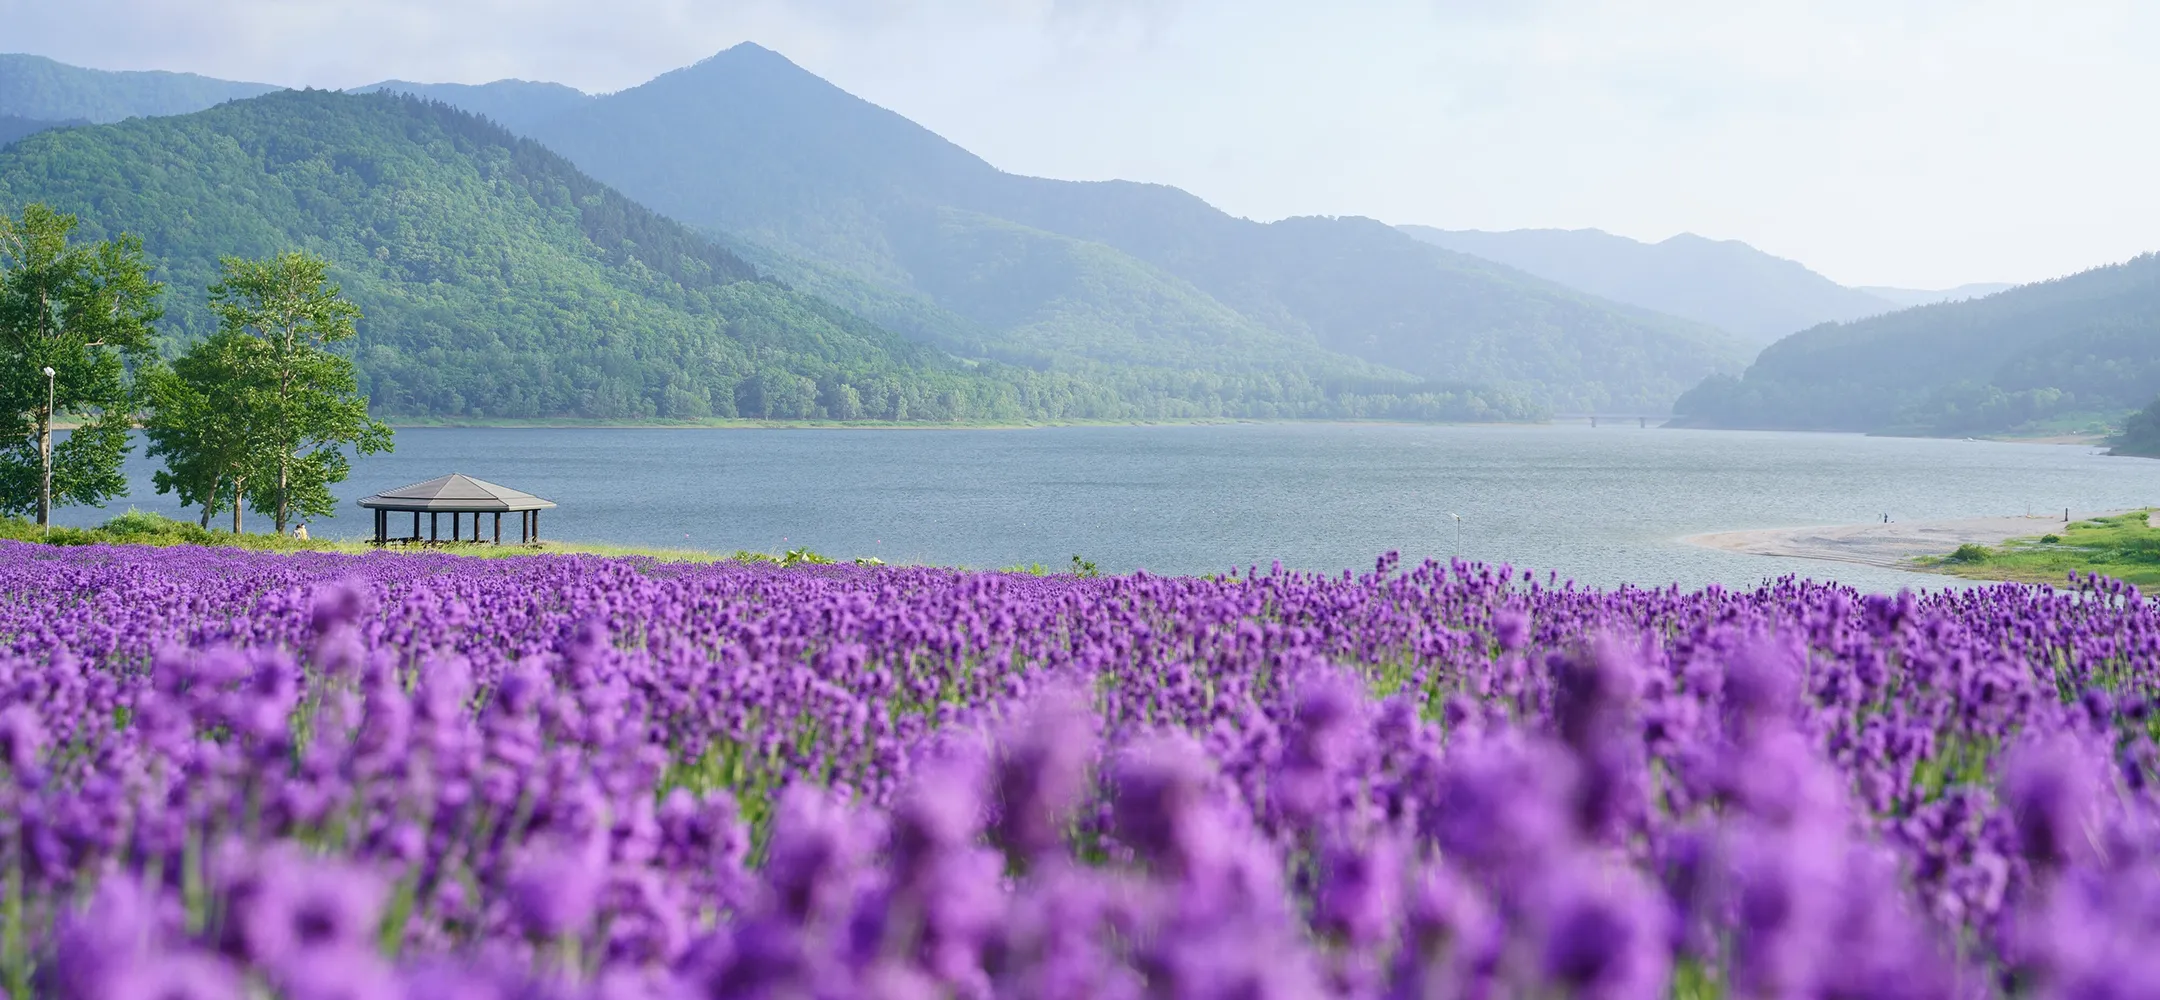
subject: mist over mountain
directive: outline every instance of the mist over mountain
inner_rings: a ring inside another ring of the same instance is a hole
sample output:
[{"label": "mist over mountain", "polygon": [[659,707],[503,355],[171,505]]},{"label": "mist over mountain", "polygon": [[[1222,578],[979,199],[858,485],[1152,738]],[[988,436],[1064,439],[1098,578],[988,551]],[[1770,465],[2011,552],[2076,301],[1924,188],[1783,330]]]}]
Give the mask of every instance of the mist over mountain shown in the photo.
[{"label": "mist over mountain", "polygon": [[1799,263],[1767,254],[1739,241],[1711,239],[1684,233],[1657,243],[1646,243],[1592,229],[1574,230],[1452,231],[1417,225],[1397,227],[1424,242],[1502,263],[1590,294],[1698,321],[1727,331],[1754,345],[1766,344],[1788,334],[1825,322],[1850,320],[1891,311],[1901,306],[1881,296],[1839,285]]},{"label": "mist over mountain", "polygon": [[2116,420],[2160,395],[2160,254],[2148,254],[2126,262],[1976,298],[1924,306],[1850,323],[1828,324],[1787,337],[1766,349],[1741,377],[1713,376],[1681,398],[1674,408],[1679,424],[1702,427],[1861,431],[1954,436],[2029,430]]},{"label": "mist over mountain", "polygon": [[921,320],[911,332],[956,352],[1055,369],[1109,363],[1198,364],[1231,371],[1261,363],[1325,371],[1329,379],[1385,376],[1379,365],[1447,386],[1488,386],[1566,409],[1663,408],[1708,372],[1737,369],[1746,351],[1731,337],[1705,325],[1603,300],[1514,269],[1428,245],[1370,219],[1308,218],[1265,224],[1234,218],[1175,188],[1127,182],[1067,182],[1010,175],[897,114],[860,100],[766,49],[748,44],[539,123],[531,133],[589,172],[672,217],[768,248],[820,292],[882,301],[872,315],[910,314]]},{"label": "mist over mountain", "polygon": [[450,83],[429,84],[390,80],[350,89],[354,93],[385,91],[408,94],[445,103],[488,118],[520,135],[526,134],[537,122],[590,103],[594,97],[563,84],[517,80],[501,80],[479,85]]},{"label": "mist over mountain", "polygon": [[1970,283],[1949,289],[1939,290],[1925,290],[1880,286],[1859,286],[1857,290],[1885,299],[1901,307],[1907,307],[1985,297],[2017,286],[2010,283]]},{"label": "mist over mountain", "polygon": [[154,71],[103,71],[70,66],[42,56],[0,53],[0,115],[59,123],[74,120],[103,123],[134,117],[178,115],[197,111],[231,100],[252,97],[282,89],[275,85],[220,80],[189,73]]}]

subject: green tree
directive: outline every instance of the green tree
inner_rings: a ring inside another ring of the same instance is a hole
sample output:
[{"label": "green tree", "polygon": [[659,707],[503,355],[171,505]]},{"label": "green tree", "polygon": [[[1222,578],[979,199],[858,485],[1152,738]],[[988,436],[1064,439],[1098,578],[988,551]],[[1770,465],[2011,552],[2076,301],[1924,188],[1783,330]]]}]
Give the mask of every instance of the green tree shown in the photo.
[{"label": "green tree", "polygon": [[[200,524],[205,528],[232,497],[245,496],[253,470],[268,446],[265,423],[256,417],[264,395],[267,345],[257,338],[230,331],[221,331],[195,344],[169,367],[154,370],[143,380],[150,411],[144,423],[149,455],[163,458],[165,467],[153,477],[159,493],[177,493],[182,504],[201,506]],[[232,503],[234,533],[241,532],[242,504]]]},{"label": "green tree", "polygon": [[329,261],[301,250],[261,260],[222,258],[222,280],[209,287],[211,309],[219,319],[221,335],[251,337],[260,342],[259,358],[247,364],[245,415],[260,443],[244,474],[233,482],[235,505],[243,499],[258,512],[272,516],[281,535],[295,516],[328,516],[336,507],[328,487],[347,478],[350,465],[342,449],[349,444],[362,455],[391,449],[391,430],[368,416],[368,398],[359,392],[353,361],[327,348],[353,337],[360,310],[328,281]]},{"label": "green tree", "polygon": [[[140,239],[124,234],[114,240],[84,244],[69,241],[78,220],[41,204],[29,204],[18,219],[0,213],[0,512],[18,515],[34,512],[38,524],[50,524],[51,502],[99,505],[127,489],[122,467],[136,401],[128,361],[149,359],[153,323],[163,314],[156,303],[162,286],[151,279]],[[82,422],[56,449],[51,438],[55,413],[74,414]],[[51,467],[50,503],[43,480],[48,458]]]}]

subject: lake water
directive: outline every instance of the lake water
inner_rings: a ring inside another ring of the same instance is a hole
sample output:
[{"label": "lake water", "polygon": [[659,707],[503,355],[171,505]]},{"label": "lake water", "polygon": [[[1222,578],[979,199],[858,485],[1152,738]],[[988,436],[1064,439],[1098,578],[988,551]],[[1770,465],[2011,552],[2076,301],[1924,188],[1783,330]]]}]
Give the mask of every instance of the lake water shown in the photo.
[{"label": "lake water", "polygon": [[[808,548],[828,555],[963,566],[1067,565],[1076,553],[1110,571],[1210,572],[1280,561],[1290,568],[1366,570],[1380,552],[1399,550],[1406,561],[1455,553],[1457,512],[1462,556],[1557,572],[1587,584],[1752,584],[1790,572],[1873,589],[1945,586],[1945,578],[1851,565],[1716,552],[1678,543],[1680,536],[1715,530],[1950,517],[2135,507],[2154,502],[2160,463],[2106,457],[2082,447],[1830,435],[1666,430],[1630,427],[1235,424],[1206,426],[1045,428],[1012,430],[400,429],[393,454],[357,460],[342,500],[456,471],[535,493],[560,503],[541,522],[546,538],[726,550]],[[151,486],[152,463],[135,455],[128,470],[136,493],[106,510],[63,509],[60,523],[90,524],[130,505],[191,518]],[[368,512],[353,506],[309,528],[318,537],[365,537],[372,529]]]}]

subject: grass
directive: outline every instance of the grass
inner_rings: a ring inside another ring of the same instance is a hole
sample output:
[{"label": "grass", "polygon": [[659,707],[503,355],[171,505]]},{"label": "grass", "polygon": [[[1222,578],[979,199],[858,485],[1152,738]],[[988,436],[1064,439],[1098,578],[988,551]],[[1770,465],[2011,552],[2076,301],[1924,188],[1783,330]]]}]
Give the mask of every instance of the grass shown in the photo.
[{"label": "grass", "polygon": [[2150,526],[2151,509],[2067,524],[2057,532],[2036,537],[2011,539],[1995,547],[1967,544],[1947,555],[1917,559],[1918,568],[1971,579],[2063,583],[2070,572],[2097,573],[2142,586],[2160,584],[2160,529]]},{"label": "grass", "polygon": [[[371,543],[357,540],[313,539],[304,541],[273,533],[230,533],[132,508],[93,528],[54,527],[48,532],[22,517],[0,518],[0,540],[41,543],[59,546],[118,545],[176,546],[189,545],[286,553],[319,552],[361,554],[377,550]],[[543,554],[580,554],[613,557],[643,557],[670,563],[768,563],[786,567],[833,564],[841,561],[801,547],[776,554],[743,550],[728,553],[696,549],[579,542],[549,541],[525,544],[448,541],[417,547],[391,545],[387,551],[431,551],[476,558],[504,558]],[[1096,565],[1075,555],[1068,573],[1090,577],[1099,575]],[[850,561],[859,566],[884,566],[886,561],[876,557],[858,557]],[[1008,571],[1048,575],[1053,572],[1038,565]]]},{"label": "grass", "polygon": [[[53,527],[48,533],[24,518],[0,518],[0,540],[39,542],[56,546],[121,545],[173,546],[190,545],[288,553],[319,551],[358,554],[376,550],[374,545],[364,541],[324,539],[297,540],[287,535],[220,531],[133,508],[93,528]],[[699,550],[592,543],[545,541],[531,544],[504,544],[449,542],[427,545],[425,550],[479,558],[500,558],[539,554],[585,554],[616,557],[643,556],[666,562],[712,563],[725,561],[774,563],[779,565],[830,564],[836,560],[802,548],[779,554],[745,551],[722,553]],[[391,551],[421,551],[392,545]],[[882,564],[879,560],[857,560],[860,564]]]}]

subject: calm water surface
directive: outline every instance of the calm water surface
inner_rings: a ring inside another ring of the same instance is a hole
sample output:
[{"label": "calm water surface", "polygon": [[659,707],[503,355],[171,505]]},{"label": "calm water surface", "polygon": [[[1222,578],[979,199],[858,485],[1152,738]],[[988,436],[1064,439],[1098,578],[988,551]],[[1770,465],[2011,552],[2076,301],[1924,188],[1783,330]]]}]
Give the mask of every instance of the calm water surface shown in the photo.
[{"label": "calm water surface", "polygon": [[[547,538],[730,550],[805,547],[834,556],[984,567],[1068,563],[1076,553],[1110,570],[1189,574],[1280,562],[1299,569],[1368,569],[1377,554],[1398,549],[1406,560],[1453,554],[1459,512],[1462,556],[1557,572],[1589,585],[1752,584],[1790,572],[1876,589],[1945,585],[1944,578],[1842,564],[1722,553],[1679,544],[1680,536],[1714,530],[1928,518],[2135,507],[2153,502],[2160,463],[2102,457],[2094,448],[1833,435],[1692,431],[1562,425],[1532,427],[1238,424],[1210,426],[942,430],[407,429],[397,432],[395,454],[358,460],[342,500],[456,471],[536,493],[561,504],[542,521]],[[61,523],[91,524],[128,505],[190,517],[150,485],[154,465],[136,456],[129,468],[135,495],[103,512],[82,507],[61,512]],[[368,512],[351,506],[309,529],[318,537],[363,537],[372,528]]]}]

